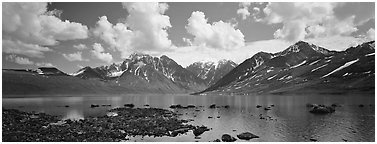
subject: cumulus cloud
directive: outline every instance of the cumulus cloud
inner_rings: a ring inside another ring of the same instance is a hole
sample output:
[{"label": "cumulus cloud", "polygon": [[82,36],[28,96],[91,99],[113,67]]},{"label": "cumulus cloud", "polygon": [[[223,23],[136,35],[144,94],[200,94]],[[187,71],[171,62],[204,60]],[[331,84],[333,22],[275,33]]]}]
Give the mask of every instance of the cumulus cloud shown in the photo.
[{"label": "cumulus cloud", "polygon": [[367,31],[367,36],[368,40],[375,40],[375,29],[372,28]]},{"label": "cumulus cloud", "polygon": [[199,45],[216,49],[224,49],[229,50],[241,47],[245,45],[244,40],[244,36],[240,30],[235,28],[231,23],[227,23],[222,21],[215,22],[211,24],[209,24],[207,19],[205,17],[204,13],[199,11],[196,11],[192,13],[190,18],[188,19],[188,23],[185,28],[186,28],[187,32],[194,36],[194,40],[191,42],[195,45]]},{"label": "cumulus cloud", "polygon": [[43,47],[38,45],[33,44],[23,43],[23,42],[18,40],[14,41],[10,40],[4,40],[4,39],[2,40],[3,46],[3,52],[5,53],[9,53],[25,55],[30,57],[43,58],[44,56],[44,52],[51,51],[52,51],[51,49],[47,47]]},{"label": "cumulus cloud", "polygon": [[[34,2],[30,3],[10,2],[9,3],[5,2],[2,6],[3,10],[2,20],[3,34],[3,41],[11,41],[17,44],[32,45],[35,47],[28,46],[20,47],[15,50],[9,50],[15,47],[10,47],[6,48],[8,52],[13,51],[32,51],[40,56],[47,49],[41,46],[47,46],[56,45],[60,41],[79,39],[84,39],[88,37],[88,27],[79,23],[71,22],[67,20],[63,21],[51,13],[57,13],[47,11],[47,3],[38,3]],[[3,44],[3,47],[7,46]]]},{"label": "cumulus cloud", "polygon": [[56,67],[56,66],[50,63],[42,62],[39,62],[35,63],[36,66],[41,67]]},{"label": "cumulus cloud", "polygon": [[210,49],[200,46],[194,46],[180,47],[175,51],[169,52],[164,54],[173,59],[178,63],[185,67],[195,62],[200,61],[217,61],[223,59],[228,59],[233,61],[237,63],[241,63],[248,58],[252,57],[255,54],[261,51],[273,53],[286,49],[291,43],[283,40],[274,39],[272,40],[268,40],[246,43],[245,46],[238,49],[235,49],[231,51],[214,49]]},{"label": "cumulus cloud", "polygon": [[82,52],[75,52],[77,53],[67,54],[62,54],[64,57],[65,58],[69,61],[82,61],[86,60],[82,58]]},{"label": "cumulus cloud", "polygon": [[237,10],[237,14],[242,16],[242,19],[245,20],[249,15],[250,17],[250,13],[248,9],[251,4],[251,2],[240,2],[239,6],[241,7]]},{"label": "cumulus cloud", "polygon": [[249,15],[250,17],[250,13],[247,8],[241,8],[237,10],[237,14],[241,15],[243,20],[245,20]]},{"label": "cumulus cloud", "polygon": [[6,56],[6,60],[9,61],[14,62],[21,65],[33,65],[34,63],[34,62],[29,60],[28,58],[20,57],[17,56],[13,54],[11,55]]},{"label": "cumulus cloud", "polygon": [[94,43],[93,45],[93,49],[91,51],[92,55],[98,59],[99,59],[105,62],[110,63],[113,61],[113,58],[111,54],[109,53],[107,53],[103,52],[105,51],[101,44],[97,43]]},{"label": "cumulus cloud", "polygon": [[114,25],[108,21],[106,16],[102,16],[96,25],[93,31],[93,34],[101,39],[105,42],[110,45],[111,48],[116,49],[121,52],[121,57],[124,58],[128,57],[129,54],[133,52],[148,51],[166,51],[171,47],[172,43],[168,38],[167,29],[171,27],[170,20],[168,16],[163,13],[168,9],[168,5],[164,3],[123,3],[123,7],[126,8],[129,14],[125,22],[123,23],[118,23]]},{"label": "cumulus cloud", "polygon": [[346,18],[342,19],[338,19],[334,14],[334,8],[341,4],[338,3],[269,3],[263,10],[266,16],[262,21],[271,24],[283,24],[283,27],[277,30],[274,34],[275,38],[284,39],[284,40],[293,41],[303,40],[306,38],[325,37],[339,35],[347,36],[356,31],[357,31],[356,25],[354,22],[355,16],[350,16]]},{"label": "cumulus cloud", "polygon": [[85,44],[76,44],[78,45],[73,45],[73,47],[79,50],[83,50],[88,48],[87,47]]}]

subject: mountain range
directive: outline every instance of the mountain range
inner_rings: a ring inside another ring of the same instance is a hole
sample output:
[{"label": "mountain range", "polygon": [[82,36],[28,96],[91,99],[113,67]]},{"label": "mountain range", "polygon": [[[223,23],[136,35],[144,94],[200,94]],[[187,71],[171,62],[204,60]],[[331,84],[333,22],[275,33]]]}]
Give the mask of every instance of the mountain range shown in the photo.
[{"label": "mountain range", "polygon": [[361,92],[374,93],[374,60],[375,42],[373,41],[364,43],[355,47],[348,48],[344,51],[331,51],[321,47],[301,41],[278,53],[272,53],[260,52],[238,65],[230,60],[221,60],[217,62],[196,62],[184,68],[168,57],[164,55],[160,57],[155,57],[145,54],[135,53],[131,55],[121,63],[97,67],[85,67],[70,75],[66,74],[55,68],[41,68],[39,75],[36,71],[3,69],[3,95],[27,95],[56,94],[60,95],[83,94],[115,94],[138,93],[175,93],[214,94],[241,95],[270,93],[274,94],[297,93],[329,93],[334,94],[350,92]]}]

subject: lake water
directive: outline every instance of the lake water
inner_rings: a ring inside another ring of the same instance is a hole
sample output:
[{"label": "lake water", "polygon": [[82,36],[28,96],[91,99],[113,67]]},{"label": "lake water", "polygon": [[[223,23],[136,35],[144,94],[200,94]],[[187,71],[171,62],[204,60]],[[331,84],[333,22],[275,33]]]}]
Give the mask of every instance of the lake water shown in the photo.
[{"label": "lake water", "polygon": [[[285,141],[310,141],[311,138],[321,141],[335,141],[342,142],[343,140],[352,141],[375,141],[375,96],[349,95],[345,96],[341,95],[285,95],[231,96],[211,95],[203,96],[181,95],[124,95],[122,96],[83,96],[61,97],[44,97],[22,98],[2,98],[2,104],[4,108],[13,108],[30,112],[42,112],[54,115],[59,115],[63,119],[79,119],[91,116],[105,115],[107,110],[116,107],[121,107],[127,103],[133,103],[137,107],[146,107],[143,105],[148,104],[153,107],[169,109],[169,106],[173,104],[180,104],[184,106],[191,104],[198,106],[202,106],[198,112],[193,109],[185,109],[173,110],[182,114],[181,119],[194,119],[190,124],[197,125],[204,125],[213,129],[202,134],[200,139],[194,139],[192,132],[175,137],[162,137],[158,138],[144,137],[137,137],[131,138],[131,141],[187,141],[191,142],[198,141],[206,142],[221,138],[222,135],[226,133],[235,136],[243,132],[250,132],[261,137],[249,141],[270,141],[274,142]],[[315,115],[308,112],[307,103],[313,103],[329,105],[336,103],[343,106],[337,107],[335,113],[324,115]],[[208,109],[210,104],[215,104],[219,106],[230,105],[228,109],[224,108]],[[111,104],[111,107],[103,107],[91,108],[90,104]],[[272,110],[266,111],[263,108],[274,103]],[[273,120],[260,119],[261,114],[263,118],[269,116]],[[262,105],[262,108],[257,108],[256,105]],[[365,107],[358,107],[361,103]],[[69,108],[64,106],[69,104]],[[207,118],[210,116],[214,118]]]}]

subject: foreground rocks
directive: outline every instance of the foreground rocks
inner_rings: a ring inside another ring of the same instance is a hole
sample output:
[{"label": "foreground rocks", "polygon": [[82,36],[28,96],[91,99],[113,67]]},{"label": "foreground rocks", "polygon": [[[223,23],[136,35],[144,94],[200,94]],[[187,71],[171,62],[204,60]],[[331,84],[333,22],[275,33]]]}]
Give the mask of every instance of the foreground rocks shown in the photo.
[{"label": "foreground rocks", "polygon": [[11,109],[3,109],[2,141],[9,142],[15,141],[22,142],[54,141],[77,142],[96,141],[100,142],[107,141],[125,141],[131,136],[152,136],[156,137],[167,136],[176,136],[198,128],[194,126],[187,124],[188,120],[179,120],[177,114],[167,110],[155,108],[139,108],[135,109],[129,108],[116,108],[109,111],[113,114],[99,117],[91,117],[77,121],[66,120],[62,121],[57,117],[42,113],[34,114]]},{"label": "foreground rocks", "polygon": [[254,138],[258,138],[260,137],[249,132],[245,132],[243,133],[242,133],[236,136],[240,139],[243,140],[249,140]]},{"label": "foreground rocks", "polygon": [[237,139],[228,134],[223,134],[221,138],[222,141],[225,142],[233,142],[237,140]]}]

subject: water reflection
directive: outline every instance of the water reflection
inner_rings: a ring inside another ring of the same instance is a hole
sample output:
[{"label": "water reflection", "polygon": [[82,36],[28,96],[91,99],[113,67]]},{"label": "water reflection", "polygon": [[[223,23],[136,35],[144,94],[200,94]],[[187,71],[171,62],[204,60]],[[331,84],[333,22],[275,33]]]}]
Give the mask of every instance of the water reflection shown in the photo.
[{"label": "water reflection", "polygon": [[[322,141],[343,141],[343,139],[350,141],[374,141],[375,126],[374,119],[374,97],[360,96],[325,96],[321,95],[313,96],[278,96],[274,95],[254,96],[201,96],[179,95],[121,95],[119,96],[93,97],[55,97],[33,98],[3,98],[3,107],[20,109],[26,111],[44,112],[55,115],[61,115],[61,119],[81,119],[90,116],[100,116],[105,115],[107,110],[113,108],[122,106],[128,103],[132,103],[137,107],[143,107],[148,103],[150,107],[167,108],[173,104],[204,106],[199,108],[200,112],[193,109],[175,110],[179,113],[182,113],[182,119],[195,119],[190,123],[196,125],[205,125],[213,129],[201,135],[200,141],[211,141],[217,138],[221,138],[222,134],[227,133],[235,136],[240,133],[248,131],[260,136],[262,138],[250,140],[252,141],[308,141],[312,138]],[[342,107],[337,108],[335,113],[328,115],[312,115],[305,106],[308,103],[328,104],[337,103],[342,105]],[[160,138],[142,139],[146,141],[194,141],[192,133],[174,138]],[[220,106],[229,105],[229,109],[222,108],[212,109],[207,109],[210,104],[215,104]],[[111,104],[111,106],[101,106],[97,108],[91,108],[90,104]],[[271,110],[267,111],[262,109],[272,104],[276,105]],[[260,115],[264,117],[270,116],[273,120],[260,119]],[[363,108],[359,108],[358,104],[368,105]],[[257,108],[256,105],[262,105],[262,108]],[[368,104],[373,104],[372,108]]]}]

